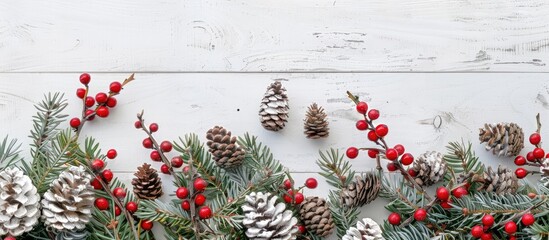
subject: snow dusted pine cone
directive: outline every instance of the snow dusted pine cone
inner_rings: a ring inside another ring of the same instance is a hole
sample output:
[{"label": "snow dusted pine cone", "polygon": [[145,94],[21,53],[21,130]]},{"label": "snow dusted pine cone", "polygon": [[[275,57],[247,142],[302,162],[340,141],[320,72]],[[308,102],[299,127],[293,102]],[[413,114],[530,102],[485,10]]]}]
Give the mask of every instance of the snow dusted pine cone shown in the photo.
[{"label": "snow dusted pine cone", "polygon": [[415,181],[421,186],[430,186],[442,180],[447,170],[447,164],[443,158],[443,154],[438,152],[433,151],[429,151],[420,155],[414,163],[412,169],[416,172]]},{"label": "snow dusted pine cone", "polygon": [[320,107],[314,102],[308,109],[304,123],[304,127],[305,131],[304,132],[307,138],[315,139],[328,137],[329,133],[328,122],[326,119],[327,116],[322,107]]},{"label": "snow dusted pine cone", "polygon": [[494,192],[498,194],[502,194],[515,193],[518,188],[518,180],[514,172],[506,167],[499,165],[497,172],[490,167],[485,171],[483,176],[484,180],[484,184],[478,188],[482,190],[489,192]]},{"label": "snow dusted pine cone", "polygon": [[231,137],[231,132],[220,126],[216,126],[207,131],[207,145],[212,156],[218,166],[222,168],[229,168],[236,167],[241,165],[245,157],[245,153],[237,144],[237,137]]},{"label": "snow dusted pine cone", "polygon": [[483,128],[480,129],[479,138],[480,142],[482,143],[486,142],[486,150],[489,151],[498,156],[517,156],[524,147],[524,135],[522,129],[515,123],[500,123],[496,124],[485,124]]},{"label": "snow dusted pine cone", "polygon": [[260,106],[259,114],[261,123],[265,129],[272,131],[278,131],[284,128],[287,121],[288,117],[289,110],[288,99],[285,88],[283,88],[281,82],[276,81],[268,87]]},{"label": "snow dusted pine cone", "polygon": [[42,217],[45,225],[57,230],[80,230],[85,228],[91,217],[95,196],[93,188],[90,184],[91,177],[81,165],[80,167],[70,166],[66,171],[62,172],[58,178],[52,182],[50,189],[44,195],[42,201]]},{"label": "snow dusted pine cone", "polygon": [[342,238],[342,240],[384,240],[382,235],[382,231],[380,227],[376,222],[369,218],[365,218],[358,222],[356,227],[351,227],[347,230],[345,235]]},{"label": "snow dusted pine cone", "polygon": [[355,176],[355,180],[349,184],[346,188],[342,189],[340,193],[340,199],[343,205],[350,207],[360,207],[365,205],[376,199],[379,193],[381,186],[381,182],[379,176],[373,172],[369,172],[361,176],[359,175]]},{"label": "snow dusted pine cone", "polygon": [[307,230],[316,235],[322,237],[329,235],[333,232],[335,225],[328,205],[326,201],[322,198],[314,196],[315,197],[311,196],[306,198],[300,207],[300,216],[303,223]]},{"label": "snow dusted pine cone", "polygon": [[135,195],[140,199],[144,199],[153,200],[158,198],[163,195],[162,187],[162,183],[160,178],[156,170],[152,168],[150,164],[145,163],[140,167],[138,167],[138,171],[133,175],[137,177],[132,179],[132,184],[134,188],[133,190]]},{"label": "snow dusted pine cone", "polygon": [[70,231],[64,231],[57,234],[55,239],[58,240],[86,240],[89,234],[89,233],[87,230],[83,229],[84,230]]},{"label": "snow dusted pine cone", "polygon": [[278,197],[276,196],[271,196],[270,193],[253,192],[245,197],[245,202],[241,207],[244,213],[244,217],[243,224],[246,229],[246,236],[252,240],[283,240],[296,239],[295,233],[297,232],[297,228],[294,227],[297,222],[291,210],[285,210],[287,206],[283,203],[276,204]]},{"label": "snow dusted pine cone", "polygon": [[7,168],[0,172],[0,236],[8,234],[15,237],[19,236],[26,232],[30,231],[37,222],[40,215],[39,196],[36,188],[32,183],[31,179],[20,170],[16,168]]}]

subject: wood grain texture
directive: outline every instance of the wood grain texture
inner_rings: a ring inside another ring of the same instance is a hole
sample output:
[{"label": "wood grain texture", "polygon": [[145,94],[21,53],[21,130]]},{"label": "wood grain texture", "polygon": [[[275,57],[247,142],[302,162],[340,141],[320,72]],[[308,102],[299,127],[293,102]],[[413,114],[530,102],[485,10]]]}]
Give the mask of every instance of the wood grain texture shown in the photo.
[{"label": "wood grain texture", "polygon": [[481,0],[477,1],[455,0],[273,0],[254,1],[244,0],[156,1],[138,0],[109,1],[105,0],[91,1],[78,0],[68,1],[53,0],[49,1],[9,1],[0,3],[0,72],[79,72],[83,71],[116,72],[140,71],[144,72],[261,71],[360,71],[518,71],[547,72],[549,44],[549,3],[545,0]]}]

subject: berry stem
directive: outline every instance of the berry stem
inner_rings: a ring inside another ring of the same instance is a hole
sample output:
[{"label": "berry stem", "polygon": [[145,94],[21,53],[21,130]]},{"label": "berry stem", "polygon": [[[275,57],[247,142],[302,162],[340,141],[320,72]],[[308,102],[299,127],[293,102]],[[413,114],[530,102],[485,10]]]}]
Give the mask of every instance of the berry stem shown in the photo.
[{"label": "berry stem", "polygon": [[500,221],[500,223],[491,227],[494,229],[498,228],[502,226],[506,223],[510,221],[513,221],[521,217],[525,214],[547,203],[547,198],[543,197],[539,197],[541,198],[541,201],[533,205],[521,212],[517,213],[514,214],[505,220]]},{"label": "berry stem", "polygon": [[169,171],[172,176],[175,176],[175,174],[171,163],[162,150],[160,146],[156,140],[153,136],[152,133],[149,128],[146,127],[145,122],[143,118],[144,110],[142,110],[141,113],[137,113],[137,117],[141,125],[141,129],[146,133],[151,140],[153,144],[153,149],[158,151],[161,157],[163,163],[167,165]]},{"label": "berry stem", "polygon": [[[429,211],[434,205],[438,200],[436,199],[432,199],[428,204],[423,207],[424,210],[428,213]],[[404,227],[411,223],[414,219],[414,215],[412,214],[411,216],[407,218],[404,222],[401,223],[399,227],[403,228]],[[417,211],[417,208],[416,209]]]}]

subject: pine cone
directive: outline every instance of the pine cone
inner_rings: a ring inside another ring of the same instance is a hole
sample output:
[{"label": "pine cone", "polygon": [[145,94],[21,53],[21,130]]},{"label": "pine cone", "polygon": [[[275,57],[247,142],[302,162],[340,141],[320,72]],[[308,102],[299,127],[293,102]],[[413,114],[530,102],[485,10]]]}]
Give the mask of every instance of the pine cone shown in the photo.
[{"label": "pine cone", "polygon": [[430,186],[442,180],[443,179],[447,169],[447,164],[443,158],[443,154],[433,151],[429,151],[422,154],[415,160],[412,168],[416,173],[415,180],[418,185],[423,186]]},{"label": "pine cone", "polygon": [[502,156],[517,156],[524,147],[524,135],[522,129],[515,123],[500,123],[496,124],[485,124],[483,128],[480,129],[479,138],[480,142],[482,143],[486,142],[486,150],[489,151],[491,150],[495,155]]},{"label": "pine cone", "polygon": [[305,131],[304,132],[307,138],[315,139],[328,137],[329,133],[328,122],[326,119],[327,116],[322,107],[318,107],[317,103],[313,103],[308,109],[305,120],[304,127]]},{"label": "pine cone", "polygon": [[478,190],[483,190],[489,192],[494,192],[498,194],[504,194],[515,193],[518,188],[518,180],[515,175],[513,171],[509,170],[507,167],[499,165],[497,172],[493,171],[492,167],[488,167],[483,176],[484,180],[484,185],[480,186]]},{"label": "pine cone", "polygon": [[307,230],[313,234],[322,237],[329,235],[333,232],[335,226],[333,220],[329,207],[327,203],[323,198],[310,196],[306,198],[300,206],[300,216],[303,223]]},{"label": "pine cone", "polygon": [[39,198],[40,198],[36,188],[32,183],[31,179],[20,170],[16,168],[7,168],[0,172],[0,236],[8,234],[15,237],[21,235],[26,232],[30,231],[37,222],[40,214]]},{"label": "pine cone", "polygon": [[132,179],[132,184],[134,188],[133,191],[136,196],[140,199],[144,199],[153,200],[158,198],[163,195],[162,187],[162,183],[160,178],[156,170],[150,167],[152,166],[146,163],[139,167],[138,166],[138,171],[133,175],[137,177]]},{"label": "pine cone", "polygon": [[260,120],[264,128],[271,131],[278,131],[284,128],[287,121],[288,117],[289,110],[288,99],[285,88],[283,88],[281,82],[276,81],[268,87],[260,106],[259,117],[260,115]]},{"label": "pine cone", "polygon": [[342,240],[384,240],[382,235],[382,231],[380,227],[376,222],[369,218],[365,218],[358,222],[356,227],[351,227],[346,231],[346,235],[342,236]]},{"label": "pine cone", "polygon": [[379,176],[373,172],[369,172],[360,176],[359,175],[355,176],[355,181],[351,182],[347,187],[341,190],[340,195],[340,200],[344,206],[353,207],[360,207],[365,205],[376,199],[379,193],[381,186],[381,182]]},{"label": "pine cone", "polygon": [[42,218],[46,226],[51,227],[57,230],[79,230],[85,228],[91,217],[95,196],[92,186],[90,184],[91,177],[81,165],[80,167],[71,166],[66,171],[62,172],[58,178],[52,182],[50,189],[44,195],[42,201]]},{"label": "pine cone", "polygon": [[207,132],[207,136],[206,136],[208,140],[207,145],[209,147],[209,151],[212,155],[217,165],[222,168],[229,168],[236,167],[241,165],[245,157],[245,153],[237,144],[237,137],[231,137],[231,132],[219,126],[215,126]]},{"label": "pine cone", "polygon": [[271,196],[270,193],[253,192],[246,196],[245,202],[242,207],[245,216],[244,217],[243,224],[246,228],[246,236],[252,240],[283,240],[296,239],[295,234],[298,230],[294,227],[297,222],[291,210],[285,210],[287,206],[283,203],[276,204],[278,197],[276,196]]},{"label": "pine cone", "polygon": [[58,240],[86,240],[89,234],[89,233],[87,230],[83,229],[84,230],[72,231],[64,231],[60,232],[57,234],[55,239]]}]

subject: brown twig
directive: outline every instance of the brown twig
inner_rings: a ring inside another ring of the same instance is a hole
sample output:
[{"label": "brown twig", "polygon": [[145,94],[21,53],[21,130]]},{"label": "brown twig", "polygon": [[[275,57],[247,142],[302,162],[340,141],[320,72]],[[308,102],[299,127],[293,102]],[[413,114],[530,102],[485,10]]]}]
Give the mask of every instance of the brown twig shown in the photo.
[{"label": "brown twig", "polygon": [[143,118],[144,110],[141,111],[141,112],[137,114],[138,121],[139,121],[141,125],[141,129],[147,134],[149,139],[152,141],[153,145],[153,149],[157,151],[161,157],[163,163],[168,166],[168,169],[171,175],[174,176],[174,171],[170,161],[162,150],[160,146],[154,137],[153,138],[152,131],[151,132],[150,129],[145,126],[145,122]]}]

